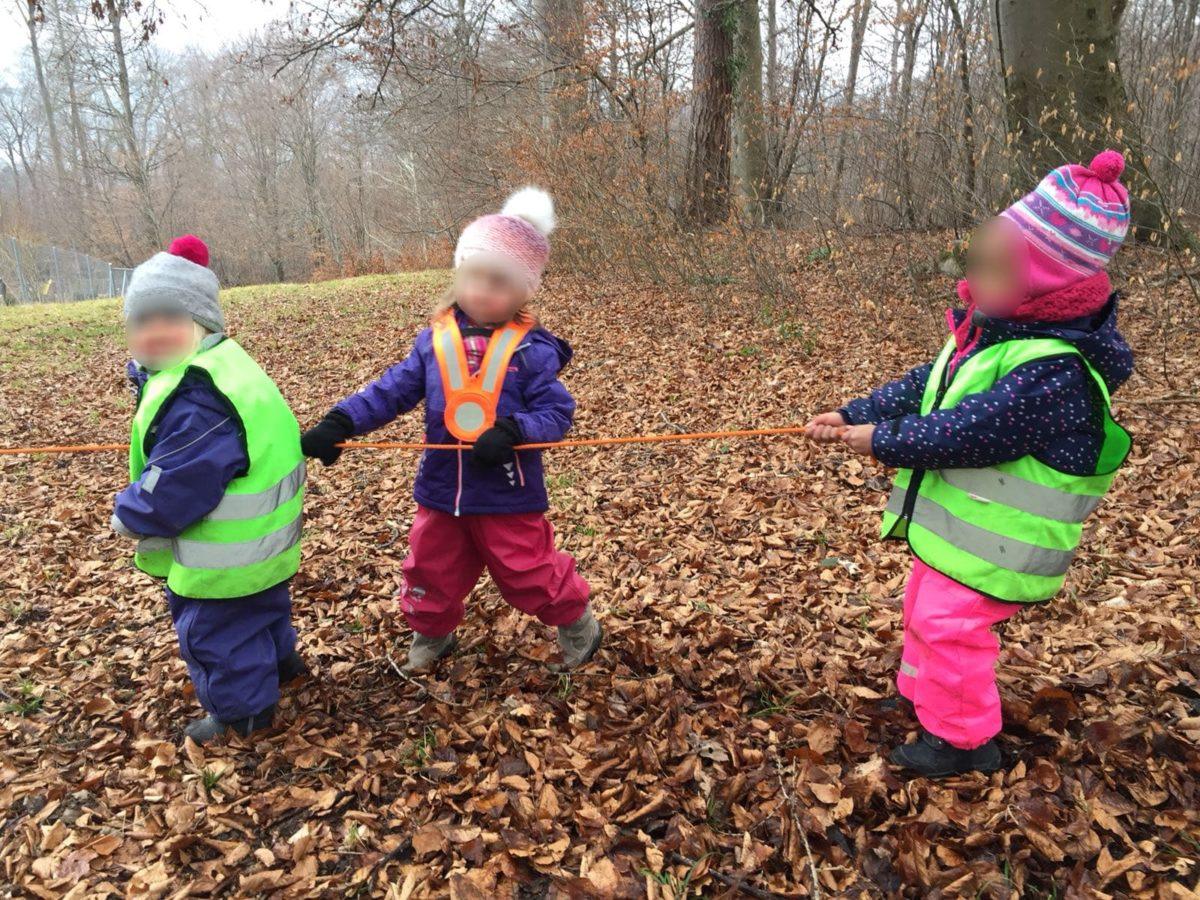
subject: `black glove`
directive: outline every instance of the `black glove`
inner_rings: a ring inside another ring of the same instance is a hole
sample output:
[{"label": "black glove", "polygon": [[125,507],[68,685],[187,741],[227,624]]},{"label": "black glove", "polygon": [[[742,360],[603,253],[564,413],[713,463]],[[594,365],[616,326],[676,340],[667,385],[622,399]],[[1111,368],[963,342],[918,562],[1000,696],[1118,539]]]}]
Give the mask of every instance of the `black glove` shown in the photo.
[{"label": "black glove", "polygon": [[335,446],[354,434],[353,421],[341,410],[333,409],[316,425],[301,435],[301,446],[303,454],[308,457],[319,458],[326,466],[334,464],[342,453],[342,448]]},{"label": "black glove", "polygon": [[494,426],[481,434],[475,441],[470,458],[473,465],[479,468],[496,467],[512,461],[514,457],[514,446],[522,441],[521,429],[513,418],[503,418],[497,420]]}]

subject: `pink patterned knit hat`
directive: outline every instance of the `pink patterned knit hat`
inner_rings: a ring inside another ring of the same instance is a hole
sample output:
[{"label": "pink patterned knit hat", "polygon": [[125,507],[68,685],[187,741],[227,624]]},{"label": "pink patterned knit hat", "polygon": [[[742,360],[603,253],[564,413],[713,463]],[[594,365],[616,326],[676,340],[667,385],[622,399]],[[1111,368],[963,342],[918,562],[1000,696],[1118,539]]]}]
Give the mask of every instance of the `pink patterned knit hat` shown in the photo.
[{"label": "pink patterned knit hat", "polygon": [[462,231],[455,250],[454,263],[456,269],[473,259],[488,257],[513,269],[524,282],[530,293],[536,290],[549,257],[550,247],[548,236],[556,226],[553,201],[547,192],[535,187],[524,187],[509,197],[499,214],[488,214],[474,220]]},{"label": "pink patterned knit hat", "polygon": [[1032,191],[1000,214],[1016,225],[1024,238],[1028,254],[1028,296],[1033,298],[1056,291],[1095,276],[1104,270],[1125,238],[1130,224],[1130,203],[1127,191],[1118,179],[1126,164],[1120,152],[1109,149],[1096,155],[1088,167],[1070,164],[1053,169]]}]

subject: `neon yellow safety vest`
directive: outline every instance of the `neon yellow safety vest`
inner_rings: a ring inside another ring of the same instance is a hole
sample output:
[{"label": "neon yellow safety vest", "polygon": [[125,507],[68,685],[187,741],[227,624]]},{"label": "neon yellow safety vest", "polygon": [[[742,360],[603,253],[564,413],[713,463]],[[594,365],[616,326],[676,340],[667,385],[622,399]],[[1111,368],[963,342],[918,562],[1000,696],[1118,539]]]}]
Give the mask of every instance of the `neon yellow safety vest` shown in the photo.
[{"label": "neon yellow safety vest", "polygon": [[1062,588],[1068,567],[1081,539],[1083,520],[1097,507],[1131,448],[1130,435],[1112,418],[1110,394],[1104,379],[1071,343],[1053,337],[1001,342],[970,357],[945,383],[955,344],[949,341],[931,371],[923,397],[921,415],[957,406],[966,396],[986,391],[1015,368],[1037,359],[1075,355],[1083,361],[1104,402],[1104,439],[1094,473],[1084,476],[1063,473],[1030,456],[986,468],[899,471],[883,519],[882,534],[885,539],[906,539],[915,555],[932,568],[981,593],[1003,601],[1031,603],[1049,600]]},{"label": "neon yellow safety vest", "polygon": [[174,539],[148,538],[139,542],[134,563],[149,575],[166,578],[168,587],[179,596],[206,599],[225,599],[249,595],[273,586],[293,576],[299,567],[305,473],[298,423],[275,384],[241,346],[227,337],[214,347],[200,351],[173,368],[153,374],[142,388],[133,421],[130,446],[130,479],[138,480],[149,463],[152,440],[159,416],[189,370],[202,373],[237,415],[249,460],[248,472],[230,482],[217,507]]}]

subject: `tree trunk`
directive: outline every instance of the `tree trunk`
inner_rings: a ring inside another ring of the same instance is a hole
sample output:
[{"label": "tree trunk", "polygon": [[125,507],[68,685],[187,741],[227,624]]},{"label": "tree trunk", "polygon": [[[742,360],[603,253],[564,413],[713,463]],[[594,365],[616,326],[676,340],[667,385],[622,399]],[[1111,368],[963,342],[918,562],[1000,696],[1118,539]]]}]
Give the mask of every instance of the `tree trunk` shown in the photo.
[{"label": "tree trunk", "polygon": [[544,103],[543,128],[559,135],[568,129],[577,130],[580,126],[580,118],[585,106],[581,77],[586,25],[581,0],[538,0],[536,9],[542,36],[542,51],[546,67],[550,70],[543,80]]},{"label": "tree trunk", "polygon": [[24,209],[24,205],[21,183],[20,173],[17,167],[17,163],[12,144],[6,142],[6,152],[12,173],[13,183],[16,196],[16,206],[19,211]]},{"label": "tree trunk", "polygon": [[688,219],[699,225],[711,224],[726,218],[729,212],[730,138],[732,103],[732,39],[736,26],[736,10],[725,0],[697,0],[693,68],[693,127],[685,214]]},{"label": "tree trunk", "polygon": [[77,42],[81,40],[75,28],[63,18],[62,0],[56,0],[52,6],[59,57],[68,91],[70,133],[73,146],[72,158],[89,196],[93,193],[93,176],[86,133],[81,114],[81,103],[78,92],[77,55]]},{"label": "tree trunk", "polygon": [[898,127],[899,145],[899,181],[900,205],[904,215],[905,224],[912,228],[916,223],[916,206],[913,194],[911,171],[913,163],[909,122],[911,111],[914,73],[920,34],[923,27],[928,8],[925,0],[917,0],[904,18],[903,38],[904,56],[900,79]]},{"label": "tree trunk", "polygon": [[1126,152],[1128,166],[1124,180],[1133,200],[1133,222],[1138,229],[1158,230],[1164,221],[1161,205],[1152,194],[1142,144],[1128,107],[1128,99],[1120,69],[1117,39],[1124,0],[1061,0],[1052,4],[1036,0],[997,0],[996,9],[1001,69],[1004,77],[1008,131],[1017,154],[1016,191],[1043,176],[1049,169],[1070,161],[1086,165],[1095,154],[1109,145]]},{"label": "tree trunk", "polygon": [[144,238],[153,247],[162,243],[161,227],[154,209],[150,187],[149,177],[138,141],[127,63],[121,26],[123,11],[117,4],[116,0],[106,0],[106,10],[108,15],[114,56],[117,68],[118,82],[117,87],[121,105],[120,112],[122,138],[126,155],[126,173],[138,192],[140,210],[146,230]]},{"label": "tree trunk", "polygon": [[[871,0],[856,0],[852,15],[852,28],[850,54],[845,94],[844,109],[847,115],[852,109],[856,97],[858,71],[865,37],[865,32],[871,9]],[[844,172],[848,126],[844,120],[840,126],[834,178],[833,195],[835,209],[840,207],[840,197]]]},{"label": "tree trunk", "polygon": [[52,156],[60,188],[65,182],[65,171],[60,140],[53,106],[48,87],[38,40],[38,29],[39,3],[35,0],[27,0],[26,23],[28,28],[30,49],[34,66],[35,76],[47,124]]},{"label": "tree trunk", "polygon": [[969,204],[964,204],[963,213],[964,217],[969,216],[971,207],[978,204],[977,191],[976,155],[974,133],[974,101],[970,83],[969,60],[969,47],[965,28],[957,0],[946,0],[952,18],[958,49],[957,55],[959,80],[962,92],[963,110],[961,131],[967,192],[969,196]]},{"label": "tree trunk", "polygon": [[772,197],[767,168],[766,131],[762,96],[763,54],[758,0],[741,0],[735,4],[737,15],[733,54],[733,179],[739,204],[752,223],[763,224],[769,218]]},{"label": "tree trunk", "polygon": [[768,0],[767,39],[767,54],[765,75],[768,121],[772,125],[776,121],[778,102],[778,45],[777,22],[777,0]]}]

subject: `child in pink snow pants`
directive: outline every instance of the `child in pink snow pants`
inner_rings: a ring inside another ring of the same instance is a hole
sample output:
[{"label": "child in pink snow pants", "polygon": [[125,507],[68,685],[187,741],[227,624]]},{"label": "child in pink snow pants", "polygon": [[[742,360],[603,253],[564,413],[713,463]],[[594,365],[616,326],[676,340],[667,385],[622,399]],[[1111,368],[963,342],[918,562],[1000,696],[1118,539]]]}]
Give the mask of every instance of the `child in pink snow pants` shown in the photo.
[{"label": "child in pink snow pants", "polygon": [[947,312],[950,336],[938,360],[808,423],[808,434],[819,441],[838,441],[899,470],[884,516],[883,537],[906,540],[915,558],[904,598],[904,645],[896,687],[912,704],[923,731],[915,741],[893,750],[894,763],[929,778],[1000,769],[1003,760],[995,738],[1003,726],[994,670],[1000,647],[992,628],[1028,604],[1049,601],[1059,590],[1082,533],[1082,522],[1100,501],[1130,449],[1129,435],[1111,418],[1110,395],[1133,373],[1132,353],[1117,328],[1117,300],[1105,269],[1129,229],[1129,197],[1118,178],[1125,164],[1122,155],[1108,149],[1087,165],[1066,165],[1050,172],[1034,190],[973,234],[959,294],[967,308]]},{"label": "child in pink snow pants", "polygon": [[555,549],[553,528],[541,512],[461,516],[423,507],[418,512],[409,536],[410,552],[403,565],[404,589],[400,597],[401,609],[414,632],[436,638],[450,634],[464,618],[464,601],[486,567],[507,603],[551,626],[566,626],[578,621],[588,609],[589,586],[576,571],[573,557]]},{"label": "child in pink snow pants", "polygon": [[576,404],[557,376],[573,355],[569,345],[538,325],[526,307],[538,287],[549,255],[548,236],[556,223],[551,197],[537,188],[524,188],[511,196],[499,214],[482,216],[464,228],[455,251],[456,279],[429,327],[419,334],[410,355],[360,391],[342,401],[301,438],[304,453],[332,465],[340,455],[340,442],[379,428],[424,402],[426,443],[459,445],[458,449],[425,451],[413,486],[418,508],[410,535],[399,604],[413,635],[405,670],[424,671],[455,650],[455,630],[464,617],[464,602],[486,567],[507,603],[557,629],[565,668],[575,668],[591,659],[602,641],[602,629],[589,607],[589,586],[577,572],[571,555],[556,550],[553,531],[545,516],[548,505],[540,451],[514,448],[523,445],[561,441],[572,424]]}]

